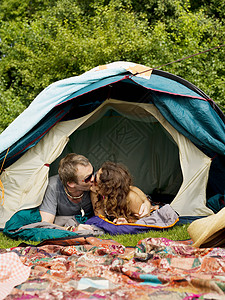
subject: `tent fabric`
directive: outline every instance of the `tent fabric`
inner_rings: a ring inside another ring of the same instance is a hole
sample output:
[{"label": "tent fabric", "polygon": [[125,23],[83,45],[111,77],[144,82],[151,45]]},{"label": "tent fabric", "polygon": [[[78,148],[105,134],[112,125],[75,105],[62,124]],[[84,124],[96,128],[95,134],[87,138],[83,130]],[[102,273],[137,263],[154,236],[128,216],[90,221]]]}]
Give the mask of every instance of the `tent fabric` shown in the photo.
[{"label": "tent fabric", "polygon": [[[39,94],[24,112],[13,121],[10,125],[1,135],[1,145],[0,151],[1,153],[21,138],[28,132],[49,112],[56,106],[66,101],[75,97],[75,93],[81,90],[85,87],[90,85],[93,87],[94,83],[108,78],[118,74],[121,70],[108,69],[110,70],[104,70],[99,73],[94,72],[92,73],[88,72],[82,75],[58,81],[54,83],[49,86]],[[114,82],[116,78],[112,78],[112,79],[103,84],[108,84]],[[101,83],[96,87],[96,88],[101,86]],[[123,74],[126,70],[122,70]]]},{"label": "tent fabric", "polygon": [[[192,101],[195,103],[188,102],[186,98],[178,99],[169,95],[165,94],[164,96],[159,97],[156,95],[157,99],[158,100],[154,102],[156,106],[167,120],[173,126],[181,133],[188,138],[195,144],[203,148],[209,149],[215,152],[220,154],[225,155],[225,126],[223,120],[220,119],[216,113],[209,104],[196,98]],[[185,116],[183,119],[182,117],[184,113],[185,109]],[[215,132],[215,127],[217,129]]]},{"label": "tent fabric", "polygon": [[220,194],[216,194],[216,195],[212,197],[209,199],[208,199],[207,203],[207,207],[209,207],[214,213],[218,213],[219,211],[225,207],[225,195]]},{"label": "tent fabric", "polygon": [[[180,158],[181,168],[183,172],[183,181],[178,193],[171,204],[175,211],[182,215],[207,215],[213,213],[206,205],[205,191],[211,160],[197,148],[186,138],[178,132],[167,122],[154,105],[143,103],[136,103],[132,104],[112,99],[106,101],[92,113],[79,119],[68,121],[58,123],[38,144],[27,152],[18,160],[4,171],[0,177],[5,189],[5,202],[4,207],[0,206],[0,213],[1,217],[0,226],[4,226],[4,222],[12,216],[14,212],[22,209],[26,209],[38,206],[41,204],[48,181],[49,166],[59,156],[68,141],[70,135],[79,127],[86,122],[90,122],[91,118],[98,119],[110,108],[114,108],[118,111],[127,115],[136,115],[138,111],[137,106],[142,112],[142,118],[148,113],[154,116],[170,134],[177,144],[180,151]],[[193,178],[199,178],[195,182],[191,182]]]},{"label": "tent fabric", "polygon": [[[205,99],[197,93],[176,81],[167,78],[152,74],[149,79],[131,75],[130,71],[133,70],[135,73],[135,65],[140,66],[136,64],[124,62],[116,62],[99,69],[95,68],[79,76],[73,77],[55,82],[49,86],[39,94],[25,111],[17,118],[9,126],[0,136],[0,164],[3,160],[9,147],[9,151],[6,162],[12,156],[18,155],[22,151],[29,149],[25,140],[29,139],[29,146],[35,145],[40,138],[40,132],[32,131],[32,139],[30,136],[30,132],[35,126],[40,121],[51,111],[57,107],[60,111],[60,104],[64,103],[90,91],[122,80],[128,78],[138,84],[154,91],[161,91],[154,100],[156,106],[158,102],[161,108],[168,103],[167,108],[168,112],[163,114],[166,118],[174,113],[174,108],[165,96],[170,97],[171,94],[183,96],[186,105],[185,112],[185,117],[188,112],[193,120],[199,120],[205,113],[206,106],[208,111],[207,115],[209,124],[215,118],[216,122],[216,126],[220,131],[224,133],[225,126],[218,115],[213,113],[213,110],[207,99]],[[178,130],[177,126],[183,119],[184,108],[183,103],[179,104],[180,98],[179,101],[175,101],[178,121],[172,125]],[[41,131],[42,134],[50,129],[57,121],[55,118],[50,117]],[[224,134],[218,139],[224,144],[214,145],[216,152],[225,154],[224,146],[225,140]],[[198,124],[189,124],[183,124],[184,128],[187,132],[195,127],[198,135]],[[201,117],[197,116],[200,112],[199,102],[193,100],[200,99],[207,102],[201,111]],[[212,136],[210,140],[216,143],[217,137]],[[60,112],[60,117],[67,113],[64,110]],[[199,136],[199,140],[202,141],[202,136]],[[188,99],[193,101],[186,101]],[[129,73],[126,69],[130,70]]]},{"label": "tent fabric", "polygon": [[[64,149],[69,149],[75,131],[93,126],[99,119],[110,116],[112,109],[121,119],[125,118],[134,126],[136,121],[145,124],[156,123],[164,129],[166,139],[171,141],[178,148],[174,153],[178,162],[180,171],[175,194],[171,203],[172,208],[182,216],[208,215],[214,213],[206,206],[208,183],[212,182],[219,176],[222,181],[220,189],[225,189],[225,129],[225,117],[214,102],[200,90],[190,83],[174,75],[130,62],[117,62],[103,66],[99,66],[79,76],[61,80],[52,84],[39,94],[31,104],[0,136],[0,163],[3,168],[0,178],[4,186],[5,195],[4,204],[0,206],[0,228],[17,211],[38,206],[41,202],[48,182],[49,172],[54,164],[63,154]],[[153,174],[157,181],[159,191],[170,185],[166,177],[166,167],[160,169],[160,156],[150,158],[153,147],[157,139],[149,147],[145,146],[141,156],[142,169],[137,168],[135,177],[139,176],[147,192],[153,192],[153,184],[148,177],[155,165],[159,164]],[[151,126],[144,126],[143,133],[139,131],[136,137],[136,144],[142,145],[142,138],[148,138],[153,130]],[[125,132],[125,126],[116,131],[118,149],[120,148],[119,139],[121,132]],[[218,185],[214,184],[213,194],[219,194]],[[131,165],[134,156],[127,156]],[[172,160],[168,159],[167,167],[171,167]],[[155,163],[149,164],[145,163],[145,159]],[[170,187],[175,187],[175,177]],[[127,141],[126,147],[129,148],[131,141]],[[158,154],[163,155],[163,150],[159,149]],[[98,152],[97,160],[101,156],[102,152]],[[219,163],[215,164],[214,155]],[[79,148],[75,141],[75,150]]]}]

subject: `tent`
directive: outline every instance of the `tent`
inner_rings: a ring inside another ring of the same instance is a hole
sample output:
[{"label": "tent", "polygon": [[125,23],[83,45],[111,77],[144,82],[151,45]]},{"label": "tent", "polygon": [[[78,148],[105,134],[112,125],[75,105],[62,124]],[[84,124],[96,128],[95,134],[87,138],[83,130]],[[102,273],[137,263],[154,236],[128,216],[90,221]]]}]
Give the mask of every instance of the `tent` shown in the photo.
[{"label": "tent", "polygon": [[4,227],[5,222],[17,211],[36,207],[41,203],[48,181],[48,177],[57,173],[57,168],[60,158],[70,152],[82,154],[88,157],[96,170],[106,160],[121,162],[127,166],[133,176],[135,185],[139,187],[147,194],[151,195],[153,199],[169,203],[180,216],[205,216],[214,213],[207,206],[207,199],[218,194],[224,194],[225,186],[225,116],[215,103],[205,93],[189,82],[172,74],[130,62],[115,62],[110,64],[97,67],[79,76],[73,77],[55,82],[42,91],[24,112],[16,118],[0,136],[0,166],[2,170],[0,177],[4,190],[4,199],[0,206],[0,227]]}]

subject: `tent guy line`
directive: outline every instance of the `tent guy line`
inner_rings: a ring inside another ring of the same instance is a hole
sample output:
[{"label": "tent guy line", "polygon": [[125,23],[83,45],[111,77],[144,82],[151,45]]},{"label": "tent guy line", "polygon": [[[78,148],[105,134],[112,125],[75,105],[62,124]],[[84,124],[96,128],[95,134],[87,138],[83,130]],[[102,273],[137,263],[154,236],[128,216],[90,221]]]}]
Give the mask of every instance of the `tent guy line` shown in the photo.
[{"label": "tent guy line", "polygon": [[131,75],[131,77],[147,72],[152,71],[150,70],[158,69],[165,66],[181,61],[198,55],[208,52],[213,50],[218,49],[225,46],[225,44],[223,44],[206,50],[204,51],[199,52],[176,60],[159,66],[152,68],[147,69],[143,71],[139,72],[136,73]]},{"label": "tent guy line", "polygon": [[[0,197],[0,205],[2,205],[3,207],[4,203],[4,184],[3,186],[1,179],[0,181],[0,190],[2,191],[2,195]],[[6,155],[5,153],[5,157],[2,163],[1,169],[0,170],[0,174],[1,174],[5,161],[9,151],[10,147],[7,149]]]}]

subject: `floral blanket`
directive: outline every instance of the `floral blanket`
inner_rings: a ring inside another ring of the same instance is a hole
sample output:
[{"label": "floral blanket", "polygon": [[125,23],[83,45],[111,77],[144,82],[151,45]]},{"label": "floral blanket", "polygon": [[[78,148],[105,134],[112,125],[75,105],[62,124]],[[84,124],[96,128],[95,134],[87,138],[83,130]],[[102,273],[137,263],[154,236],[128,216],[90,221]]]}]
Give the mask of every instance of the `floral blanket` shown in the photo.
[{"label": "floral blanket", "polygon": [[183,299],[187,300],[196,299],[225,299],[225,248],[195,248],[191,246],[191,241],[174,241],[163,238],[149,238],[142,240],[133,248],[124,246],[112,240],[104,240],[93,237],[84,238],[80,237],[73,241],[73,245],[50,244],[43,242],[37,246],[24,246],[8,249],[0,249],[0,253],[13,252],[17,254],[23,264],[30,267],[30,274],[27,280],[14,288],[5,299],[114,299],[141,299],[166,300],[170,299],[177,300]]}]

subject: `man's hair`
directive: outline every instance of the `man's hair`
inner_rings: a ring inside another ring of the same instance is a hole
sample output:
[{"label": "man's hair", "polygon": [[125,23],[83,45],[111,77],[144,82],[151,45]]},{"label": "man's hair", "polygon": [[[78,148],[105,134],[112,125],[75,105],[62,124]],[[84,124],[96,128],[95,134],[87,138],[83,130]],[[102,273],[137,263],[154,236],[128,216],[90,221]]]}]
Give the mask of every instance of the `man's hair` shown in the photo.
[{"label": "man's hair", "polygon": [[70,153],[60,160],[58,170],[59,176],[62,182],[65,187],[67,186],[67,182],[73,182],[78,183],[77,172],[78,168],[77,167],[78,165],[87,166],[90,164],[89,160],[85,157],[83,155],[79,155],[74,153]]}]

